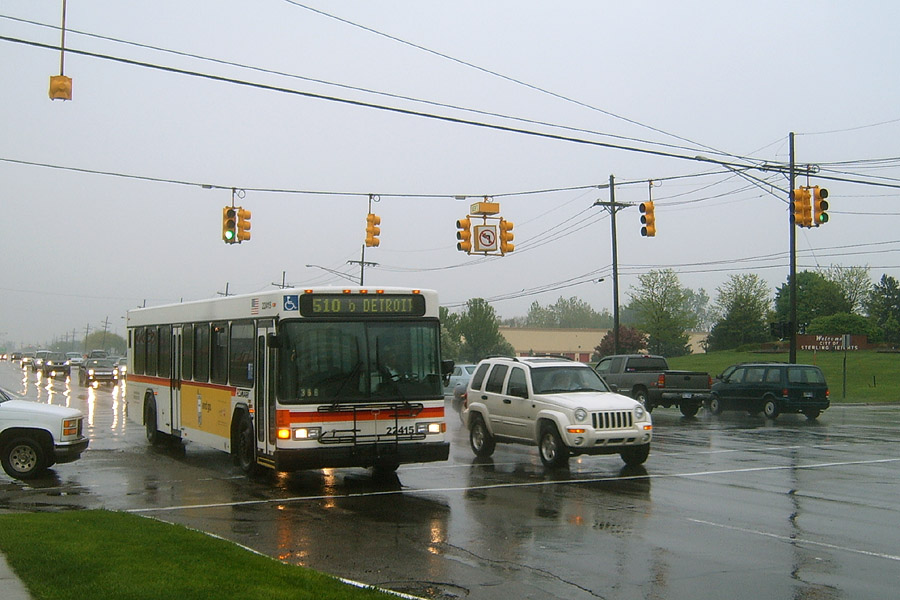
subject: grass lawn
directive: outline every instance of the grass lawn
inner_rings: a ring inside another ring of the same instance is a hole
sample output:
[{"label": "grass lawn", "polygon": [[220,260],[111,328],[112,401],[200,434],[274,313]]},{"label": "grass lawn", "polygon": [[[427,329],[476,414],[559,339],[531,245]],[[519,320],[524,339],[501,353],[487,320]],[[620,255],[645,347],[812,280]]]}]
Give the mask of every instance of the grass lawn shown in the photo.
[{"label": "grass lawn", "polygon": [[[882,353],[870,350],[846,352],[846,397],[844,397],[844,351],[825,352],[800,351],[797,354],[797,362],[801,364],[816,364],[822,369],[828,382],[831,402],[866,403],[900,402],[900,353]],[[706,353],[669,359],[671,369],[707,371],[714,376],[722,372],[727,366],[742,362],[762,362],[767,361],[788,362],[789,352],[773,353],[726,351]]]},{"label": "grass lawn", "polygon": [[268,557],[255,554],[232,543],[178,526],[125,513],[93,510],[56,513],[21,513],[0,515],[0,550],[37,600],[157,600],[161,598],[176,598],[180,600],[244,600],[317,599],[351,600],[397,598],[391,595],[342,583],[333,577],[305,568],[284,564]]}]

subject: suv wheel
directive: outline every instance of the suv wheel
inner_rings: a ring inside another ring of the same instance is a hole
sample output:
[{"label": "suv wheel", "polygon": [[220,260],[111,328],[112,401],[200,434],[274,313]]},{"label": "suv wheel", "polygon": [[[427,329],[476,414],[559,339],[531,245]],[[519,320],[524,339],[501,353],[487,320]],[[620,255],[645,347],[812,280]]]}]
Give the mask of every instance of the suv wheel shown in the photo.
[{"label": "suv wheel", "polygon": [[483,458],[489,457],[493,454],[495,447],[495,440],[488,430],[484,421],[480,414],[472,414],[470,417],[471,424],[470,429],[470,445],[476,456]]},{"label": "suv wheel", "polygon": [[710,413],[714,415],[718,415],[722,413],[723,407],[722,409],[721,401],[717,395],[712,395],[709,401],[709,409]]},{"label": "suv wheel", "polygon": [[650,448],[650,443],[637,446],[632,446],[624,449],[620,452],[620,456],[627,466],[638,466],[644,464],[649,456]]},{"label": "suv wheel", "polygon": [[765,400],[763,412],[767,418],[774,419],[780,414],[780,410],[777,401],[773,398],[769,398]]},{"label": "suv wheel", "polygon": [[806,409],[801,412],[806,416],[808,420],[816,420],[821,413],[821,409]]},{"label": "suv wheel", "polygon": [[555,425],[551,423],[546,423],[541,426],[539,441],[539,452],[542,463],[549,468],[560,468],[568,465],[569,453]]},{"label": "suv wheel", "polygon": [[699,404],[689,403],[682,403],[680,406],[680,410],[684,417],[694,417],[698,413],[699,409]]}]

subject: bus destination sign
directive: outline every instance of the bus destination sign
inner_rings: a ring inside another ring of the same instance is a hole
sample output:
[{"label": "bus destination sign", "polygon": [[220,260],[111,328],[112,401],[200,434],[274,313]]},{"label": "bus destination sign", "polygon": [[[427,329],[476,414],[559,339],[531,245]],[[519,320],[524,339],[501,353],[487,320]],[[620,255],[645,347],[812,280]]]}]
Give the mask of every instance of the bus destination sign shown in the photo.
[{"label": "bus destination sign", "polygon": [[334,294],[305,294],[300,296],[300,314],[305,317],[351,317],[349,316],[375,318],[380,317],[421,316],[425,315],[425,299],[422,295],[414,294],[390,295],[356,295]]}]

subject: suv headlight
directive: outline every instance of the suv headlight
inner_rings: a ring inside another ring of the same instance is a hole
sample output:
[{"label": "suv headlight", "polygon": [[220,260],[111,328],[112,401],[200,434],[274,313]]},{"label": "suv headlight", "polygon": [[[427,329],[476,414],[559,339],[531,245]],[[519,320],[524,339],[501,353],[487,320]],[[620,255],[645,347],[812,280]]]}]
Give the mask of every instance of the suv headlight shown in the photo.
[{"label": "suv headlight", "polygon": [[580,422],[584,421],[587,417],[587,411],[582,408],[577,408],[574,412],[574,416],[576,421]]},{"label": "suv headlight", "polygon": [[645,416],[645,412],[646,412],[643,406],[639,405],[634,409],[635,418],[640,421]]}]

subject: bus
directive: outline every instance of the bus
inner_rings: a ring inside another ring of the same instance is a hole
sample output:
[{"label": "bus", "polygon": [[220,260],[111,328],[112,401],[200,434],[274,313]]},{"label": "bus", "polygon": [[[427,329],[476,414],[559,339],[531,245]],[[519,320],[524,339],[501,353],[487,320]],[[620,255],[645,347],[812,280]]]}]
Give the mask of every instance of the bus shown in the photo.
[{"label": "bus", "polygon": [[361,287],[319,287],[310,289],[292,288],[131,310],[127,315],[128,360],[126,386],[128,418],[144,426],[148,443],[186,440],[228,452],[248,476],[266,468],[277,471],[372,466],[378,471],[394,472],[400,464],[447,460],[449,454],[441,379],[452,369],[453,361],[441,361],[438,295],[432,290]]}]

